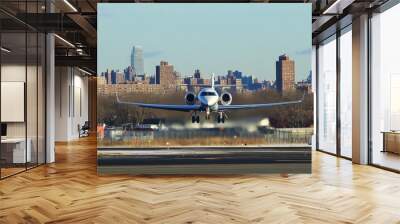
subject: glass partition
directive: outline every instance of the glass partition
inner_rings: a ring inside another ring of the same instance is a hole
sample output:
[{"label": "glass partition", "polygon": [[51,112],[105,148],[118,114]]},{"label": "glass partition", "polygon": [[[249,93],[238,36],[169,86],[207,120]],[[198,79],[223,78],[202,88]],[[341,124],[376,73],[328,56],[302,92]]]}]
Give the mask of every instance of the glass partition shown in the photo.
[{"label": "glass partition", "polygon": [[[1,133],[0,156],[0,178],[4,178],[36,166],[45,163],[45,62],[46,55],[45,52],[45,35],[29,25],[17,20],[11,16],[0,13],[0,37],[1,55],[0,59],[1,103]],[[39,13],[43,11],[44,1],[21,1],[5,2],[1,1],[0,7],[5,7],[18,13]]]},{"label": "glass partition", "polygon": [[351,25],[342,31],[340,38],[340,103],[340,129],[341,127],[340,136],[340,141],[341,145],[340,149],[341,155],[348,158],[352,158],[352,36]]},{"label": "glass partition", "polygon": [[1,151],[2,171],[1,169],[2,178],[26,170],[26,162],[30,162],[31,152],[26,150],[27,146],[26,135],[27,132],[25,107],[27,66],[26,65],[27,54],[26,41],[26,32],[15,32],[13,33],[1,33],[1,39],[2,53],[1,60],[1,116],[2,128]]},{"label": "glass partition", "polygon": [[319,118],[318,127],[318,149],[332,153],[336,153],[336,36],[333,36],[321,44],[318,49],[318,89],[318,120]]},{"label": "glass partition", "polygon": [[397,170],[400,170],[400,103],[399,99],[400,93],[400,65],[399,61],[400,43],[400,34],[398,31],[398,21],[400,21],[400,5],[397,5],[392,8],[380,14],[374,15],[371,20],[372,26],[372,64],[371,91],[371,112],[372,162],[373,164]]}]

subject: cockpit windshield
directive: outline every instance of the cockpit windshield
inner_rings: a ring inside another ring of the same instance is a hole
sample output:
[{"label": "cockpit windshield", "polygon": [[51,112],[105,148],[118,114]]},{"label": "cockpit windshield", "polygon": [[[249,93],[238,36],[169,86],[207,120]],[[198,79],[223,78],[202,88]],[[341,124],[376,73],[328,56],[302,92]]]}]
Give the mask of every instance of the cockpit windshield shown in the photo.
[{"label": "cockpit windshield", "polygon": [[204,96],[216,96],[216,93],[214,92],[201,92],[201,94],[199,95]]}]

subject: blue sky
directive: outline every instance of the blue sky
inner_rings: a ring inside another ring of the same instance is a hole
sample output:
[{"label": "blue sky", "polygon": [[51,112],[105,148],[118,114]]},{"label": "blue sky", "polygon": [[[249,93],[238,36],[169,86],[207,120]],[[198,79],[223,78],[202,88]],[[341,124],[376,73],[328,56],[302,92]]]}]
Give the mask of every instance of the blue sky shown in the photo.
[{"label": "blue sky", "polygon": [[192,75],[195,69],[199,69],[203,73],[208,74],[215,73],[219,75],[226,74],[227,70],[238,70],[263,80],[275,80],[275,62],[279,55],[286,53],[289,57],[295,60],[296,80],[304,79],[311,69],[311,4],[265,4],[261,3],[225,4],[159,4],[147,3],[139,4],[103,3],[98,5],[98,69],[99,73],[108,69],[123,69],[130,65],[130,54],[133,45],[143,46],[144,56],[145,72],[152,76],[155,72],[155,67],[161,60],[165,60],[174,65],[175,69],[185,76]]}]

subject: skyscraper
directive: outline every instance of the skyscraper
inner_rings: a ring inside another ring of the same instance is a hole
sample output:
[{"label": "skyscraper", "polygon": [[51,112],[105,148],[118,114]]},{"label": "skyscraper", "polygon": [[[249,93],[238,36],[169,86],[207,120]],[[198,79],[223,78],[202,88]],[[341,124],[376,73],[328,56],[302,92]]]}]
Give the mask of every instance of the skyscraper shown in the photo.
[{"label": "skyscraper", "polygon": [[117,75],[116,71],[112,70],[111,69],[109,85],[110,84],[117,84]]},{"label": "skyscraper", "polygon": [[125,79],[126,81],[130,81],[134,80],[135,75],[134,74],[134,70],[132,66],[128,66],[125,70],[124,68]]},{"label": "skyscraper", "polygon": [[156,84],[158,84],[171,87],[176,85],[176,76],[174,72],[174,68],[173,65],[169,65],[168,62],[164,61],[162,61],[159,63],[161,64],[156,66]]},{"label": "skyscraper", "polygon": [[233,72],[233,76],[237,79],[241,79],[242,77],[242,72],[241,72],[237,70]]},{"label": "skyscraper", "polygon": [[199,69],[196,69],[194,73],[194,78],[199,79],[201,78],[201,74]]},{"label": "skyscraper", "polygon": [[131,56],[131,67],[133,68],[135,76],[136,75],[144,75],[144,64],[143,55],[143,51],[142,47],[138,46],[133,46]]},{"label": "skyscraper", "polygon": [[106,80],[107,85],[108,84],[111,84],[111,74],[109,70],[107,68],[107,70],[104,75]]},{"label": "skyscraper", "polygon": [[279,60],[277,61],[276,62],[276,88],[279,92],[283,92],[295,90],[295,64],[293,60],[290,60],[288,56],[284,54],[284,55],[279,56]]}]

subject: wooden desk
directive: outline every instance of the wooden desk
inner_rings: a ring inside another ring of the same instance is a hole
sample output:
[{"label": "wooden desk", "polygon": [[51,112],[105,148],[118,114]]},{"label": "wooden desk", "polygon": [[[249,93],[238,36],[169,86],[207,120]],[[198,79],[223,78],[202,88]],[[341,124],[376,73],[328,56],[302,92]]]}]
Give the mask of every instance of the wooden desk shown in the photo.
[{"label": "wooden desk", "polygon": [[400,131],[395,131],[397,132],[388,131],[390,132],[382,132],[383,134],[383,152],[390,152],[398,154],[400,154]]},{"label": "wooden desk", "polygon": [[[2,159],[5,159],[6,163],[12,163],[16,164],[28,162],[31,162],[31,139],[28,138],[25,142],[25,138],[7,138],[5,139],[1,139],[2,150],[1,155],[2,155]],[[25,149],[26,141],[28,143],[25,152]]]}]

